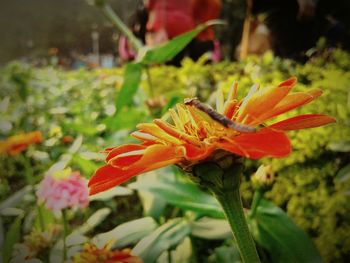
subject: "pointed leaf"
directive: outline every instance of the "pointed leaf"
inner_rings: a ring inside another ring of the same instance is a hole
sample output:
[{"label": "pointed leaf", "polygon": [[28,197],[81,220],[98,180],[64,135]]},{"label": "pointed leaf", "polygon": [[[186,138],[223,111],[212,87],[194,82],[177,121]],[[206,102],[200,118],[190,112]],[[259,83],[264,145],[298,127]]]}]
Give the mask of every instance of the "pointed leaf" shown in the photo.
[{"label": "pointed leaf", "polygon": [[269,251],[272,258],[272,262],[300,262],[298,263],[322,262],[320,255],[316,248],[307,234],[292,221],[284,211],[272,203],[262,199],[260,202],[255,215],[253,219],[248,219],[252,230],[253,235],[258,244]]},{"label": "pointed leaf", "polygon": [[184,240],[184,238],[190,234],[191,228],[188,222],[181,218],[176,218],[169,221],[141,240],[137,244],[132,251],[132,254],[136,255],[142,258],[146,262],[155,262],[158,257],[165,251],[169,249],[174,247]]},{"label": "pointed leaf", "polygon": [[84,234],[91,230],[98,225],[111,213],[111,209],[107,208],[103,208],[98,210],[88,218],[86,222],[76,230],[72,233],[77,233]]},{"label": "pointed leaf", "polygon": [[3,262],[5,263],[9,262],[9,261],[11,257],[13,248],[16,243],[20,241],[21,225],[22,220],[22,216],[18,216],[14,222],[10,226],[5,238],[4,245],[2,248],[2,252]]},{"label": "pointed leaf", "polygon": [[100,200],[98,201],[103,201],[112,199],[113,197],[120,196],[128,196],[133,194],[133,191],[128,188],[120,186],[118,186],[108,190],[89,197],[90,202],[93,201]]},{"label": "pointed leaf", "polygon": [[157,228],[157,224],[152,217],[146,217],[144,218],[134,220],[124,223],[109,231],[104,233],[101,233],[95,236],[92,241],[97,247],[102,247],[111,241],[111,248],[122,248],[129,245],[138,242],[142,238],[149,234],[155,229]]},{"label": "pointed leaf", "polygon": [[191,234],[194,236],[205,239],[226,239],[232,237],[232,234],[231,229],[226,219],[216,219],[205,217],[202,218],[196,221],[192,222],[191,226],[192,230]]},{"label": "pointed leaf", "polygon": [[116,108],[117,112],[121,112],[119,111],[126,105],[130,103],[139,86],[140,80],[141,80],[142,68],[141,64],[137,63],[130,63],[126,65],[124,72],[124,78],[121,89],[118,95],[116,102]]},{"label": "pointed leaf", "polygon": [[147,48],[144,52],[143,56],[140,60],[141,63],[146,64],[154,64],[163,63],[170,60],[174,57],[181,51],[203,30],[209,26],[223,24],[223,22],[219,20],[213,20],[198,26],[194,29],[178,36],[167,42],[158,46],[150,48]]},{"label": "pointed leaf", "polygon": [[[217,218],[225,218],[222,209],[219,204],[213,196],[202,191],[194,184],[188,181],[183,178],[177,178],[176,181],[172,175],[173,174],[163,174],[159,173],[158,176],[146,180],[141,183],[138,181],[135,183],[128,184],[131,188],[143,191],[147,191],[153,194],[158,197],[164,199],[168,203],[183,209],[185,209],[197,212],[201,214],[206,215]],[[166,170],[161,170],[166,173]]]},{"label": "pointed leaf", "polygon": [[350,164],[347,165],[341,169],[340,170],[337,174],[336,177],[335,176],[336,181],[340,182],[344,182],[350,179]]}]

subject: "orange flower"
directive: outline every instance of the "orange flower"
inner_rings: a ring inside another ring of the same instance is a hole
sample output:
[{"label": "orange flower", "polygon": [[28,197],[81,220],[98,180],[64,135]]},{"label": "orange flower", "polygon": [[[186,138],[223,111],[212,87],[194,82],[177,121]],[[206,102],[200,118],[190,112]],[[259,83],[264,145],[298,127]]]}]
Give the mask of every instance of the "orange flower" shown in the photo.
[{"label": "orange flower", "polygon": [[43,140],[42,135],[40,131],[35,131],[33,132],[20,134],[9,137],[8,139],[4,141],[0,141],[0,154],[8,154],[13,156],[25,150],[29,145],[41,142]]},{"label": "orange flower", "polygon": [[255,159],[266,157],[286,157],[291,151],[291,145],[285,131],[316,127],[336,121],[331,116],[317,114],[310,114],[300,115],[265,127],[264,122],[276,116],[310,102],[323,93],[318,89],[313,89],[306,92],[290,92],[296,82],[296,78],[292,78],[283,82],[276,87],[260,89],[258,85],[253,86],[246,97],[240,101],[236,100],[237,82],[233,85],[226,101],[225,102],[221,91],[217,97],[216,110],[222,118],[233,120],[236,124],[257,127],[256,132],[246,132],[242,129],[235,130],[231,128],[218,118],[214,118],[190,103],[176,105],[177,110],[170,109],[169,112],[172,119],[172,124],[161,119],[156,119],[151,123],[144,123],[137,126],[139,130],[131,134],[136,138],[140,140],[142,144],[129,144],[106,149],[106,165],[98,169],[89,181],[90,194],[95,194],[120,184],[139,174],[172,164],[177,164],[181,166],[190,166],[210,158],[215,150],[221,150],[248,158]]},{"label": "orange flower", "polygon": [[85,244],[83,251],[74,256],[73,262],[76,263],[133,263],[140,263],[144,262],[138,257],[130,255],[131,251],[130,249],[124,249],[120,251],[119,250],[111,251],[107,245],[102,248],[98,248],[92,244]]}]

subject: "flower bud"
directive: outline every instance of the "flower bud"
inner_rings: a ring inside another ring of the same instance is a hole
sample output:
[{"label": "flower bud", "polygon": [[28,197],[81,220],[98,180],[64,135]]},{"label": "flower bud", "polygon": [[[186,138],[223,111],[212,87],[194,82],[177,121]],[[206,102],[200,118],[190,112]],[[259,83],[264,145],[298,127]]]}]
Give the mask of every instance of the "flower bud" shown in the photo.
[{"label": "flower bud", "polygon": [[253,175],[252,178],[252,182],[255,188],[260,189],[266,189],[270,187],[271,187],[275,180],[274,172],[273,171],[271,166],[269,165],[261,165]]}]

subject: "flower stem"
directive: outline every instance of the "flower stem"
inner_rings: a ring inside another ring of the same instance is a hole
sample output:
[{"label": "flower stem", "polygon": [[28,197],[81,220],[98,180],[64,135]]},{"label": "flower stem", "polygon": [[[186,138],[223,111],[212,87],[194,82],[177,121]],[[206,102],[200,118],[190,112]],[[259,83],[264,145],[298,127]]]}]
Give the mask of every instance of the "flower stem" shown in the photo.
[{"label": "flower stem", "polygon": [[[19,158],[24,167],[24,174],[28,185],[29,184],[31,187],[32,193],[34,197],[36,196],[35,187],[35,182],[33,174],[33,169],[28,159],[22,154],[20,154]],[[38,215],[39,221],[40,230],[43,231],[45,230],[45,224],[43,214],[40,205],[38,205],[37,208]]]},{"label": "flower stem", "polygon": [[109,5],[105,3],[101,7],[103,12],[106,16],[117,28],[123,35],[125,35],[136,50],[137,52],[143,46],[141,42],[136,38],[130,30],[123,22],[113,10],[110,5]]},{"label": "flower stem", "polygon": [[63,233],[63,256],[64,262],[67,258],[67,253],[66,238],[68,234],[68,224],[66,211],[67,210],[63,209],[62,212],[63,228],[64,226]]},{"label": "flower stem", "polygon": [[216,198],[222,206],[226,216],[229,223],[241,255],[243,262],[249,263],[260,262],[256,249],[255,244],[252,238],[246,221],[241,199],[239,189],[232,191],[227,191],[218,193],[214,192]]},{"label": "flower stem", "polygon": [[154,97],[154,93],[153,84],[149,68],[149,66],[146,66],[145,69],[147,77],[148,84],[150,92],[150,96],[153,97]]},{"label": "flower stem", "polygon": [[263,196],[263,191],[261,189],[257,189],[254,194],[252,203],[251,208],[249,215],[249,218],[253,218],[255,216],[257,208]]},{"label": "flower stem", "polygon": [[245,216],[241,199],[240,190],[240,183],[243,166],[240,160],[233,156],[228,155],[228,156],[217,154],[217,159],[211,162],[207,162],[196,165],[193,169],[193,174],[202,186],[206,186],[213,194],[221,205],[232,230],[233,235],[238,247],[243,263],[259,263],[260,261],[255,245],[254,241],[250,233]]}]

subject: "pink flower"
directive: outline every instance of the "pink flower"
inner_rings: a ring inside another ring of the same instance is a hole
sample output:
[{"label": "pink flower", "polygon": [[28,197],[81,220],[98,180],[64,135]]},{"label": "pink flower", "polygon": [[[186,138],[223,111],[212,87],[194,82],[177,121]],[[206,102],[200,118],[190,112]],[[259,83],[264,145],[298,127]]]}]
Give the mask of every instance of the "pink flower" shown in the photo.
[{"label": "pink flower", "polygon": [[55,212],[61,211],[63,209],[67,208],[78,207],[83,208],[87,206],[89,202],[88,195],[87,180],[81,176],[79,172],[73,172],[69,169],[51,174],[47,174],[41,182],[37,191],[37,195],[39,199],[39,202],[43,202],[47,208]]}]

